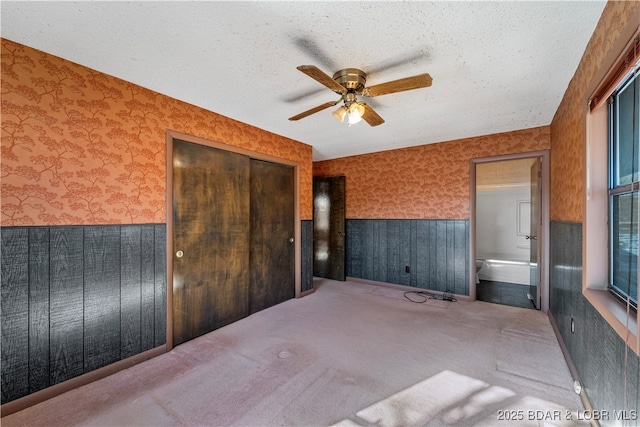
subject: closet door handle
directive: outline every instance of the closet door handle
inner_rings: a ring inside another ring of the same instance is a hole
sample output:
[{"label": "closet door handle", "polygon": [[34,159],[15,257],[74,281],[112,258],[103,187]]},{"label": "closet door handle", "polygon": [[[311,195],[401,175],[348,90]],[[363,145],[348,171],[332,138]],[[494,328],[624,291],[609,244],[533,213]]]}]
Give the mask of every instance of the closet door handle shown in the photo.
[{"label": "closet door handle", "polygon": [[184,252],[182,250],[178,250],[176,253],[176,257],[178,258],[182,258],[184,256]]},{"label": "closet door handle", "polygon": [[294,238],[292,237],[289,238],[289,243],[293,243],[294,242]]},{"label": "closet door handle", "polygon": [[533,235],[527,235],[524,237],[528,240],[537,240],[537,236]]}]

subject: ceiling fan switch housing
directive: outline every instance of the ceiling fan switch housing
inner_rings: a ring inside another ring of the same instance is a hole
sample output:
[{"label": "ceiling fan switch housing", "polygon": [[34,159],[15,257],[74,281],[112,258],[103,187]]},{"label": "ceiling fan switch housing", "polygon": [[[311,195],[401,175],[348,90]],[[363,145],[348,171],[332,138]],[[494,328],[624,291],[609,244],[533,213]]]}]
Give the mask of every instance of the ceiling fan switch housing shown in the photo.
[{"label": "ceiling fan switch housing", "polygon": [[354,68],[347,68],[338,71],[333,75],[333,79],[338,83],[350,91],[354,91],[356,92],[361,90],[364,88],[366,81],[366,74],[364,71]]}]

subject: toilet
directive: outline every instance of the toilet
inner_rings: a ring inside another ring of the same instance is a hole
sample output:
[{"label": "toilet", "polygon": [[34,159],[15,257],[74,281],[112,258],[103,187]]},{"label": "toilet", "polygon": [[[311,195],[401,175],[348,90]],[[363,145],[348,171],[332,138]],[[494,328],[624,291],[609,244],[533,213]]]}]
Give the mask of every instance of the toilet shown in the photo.
[{"label": "toilet", "polygon": [[483,268],[485,264],[485,260],[481,259],[476,259],[476,284],[478,284],[480,283],[479,274],[478,274],[481,269]]}]

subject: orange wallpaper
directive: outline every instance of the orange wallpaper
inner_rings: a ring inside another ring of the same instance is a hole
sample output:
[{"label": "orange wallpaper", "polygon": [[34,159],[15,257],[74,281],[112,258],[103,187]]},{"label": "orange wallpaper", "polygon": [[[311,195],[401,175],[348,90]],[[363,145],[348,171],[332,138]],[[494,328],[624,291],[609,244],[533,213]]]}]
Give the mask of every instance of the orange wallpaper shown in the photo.
[{"label": "orange wallpaper", "polygon": [[587,93],[612,46],[627,24],[640,25],[640,2],[615,2],[609,1],[606,6],[568,88],[551,124],[551,174],[550,219],[577,222],[583,222],[584,200],[584,170],[586,137],[585,133],[587,104],[588,99],[591,94]]},{"label": "orange wallpaper", "polygon": [[313,166],[314,176],[346,175],[346,217],[353,219],[469,219],[469,159],[549,149],[550,140],[549,126],[440,143],[317,162]]},{"label": "orange wallpaper", "polygon": [[1,225],[40,225],[129,223],[161,223],[166,221],[165,130],[169,129],[301,163],[301,219],[312,219],[312,147],[307,145],[270,133],[132,84],[2,38],[1,103]]}]

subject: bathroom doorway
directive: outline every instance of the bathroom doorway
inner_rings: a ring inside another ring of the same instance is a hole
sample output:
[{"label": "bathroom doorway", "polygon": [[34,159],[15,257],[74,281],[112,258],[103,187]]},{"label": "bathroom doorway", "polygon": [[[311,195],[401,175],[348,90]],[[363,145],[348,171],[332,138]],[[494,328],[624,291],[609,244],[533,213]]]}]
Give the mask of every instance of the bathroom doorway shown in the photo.
[{"label": "bathroom doorway", "polygon": [[477,300],[544,311],[548,308],[546,259],[548,212],[548,152],[472,160],[471,167],[472,176],[471,199],[471,251],[475,264],[470,284],[471,294]]}]

